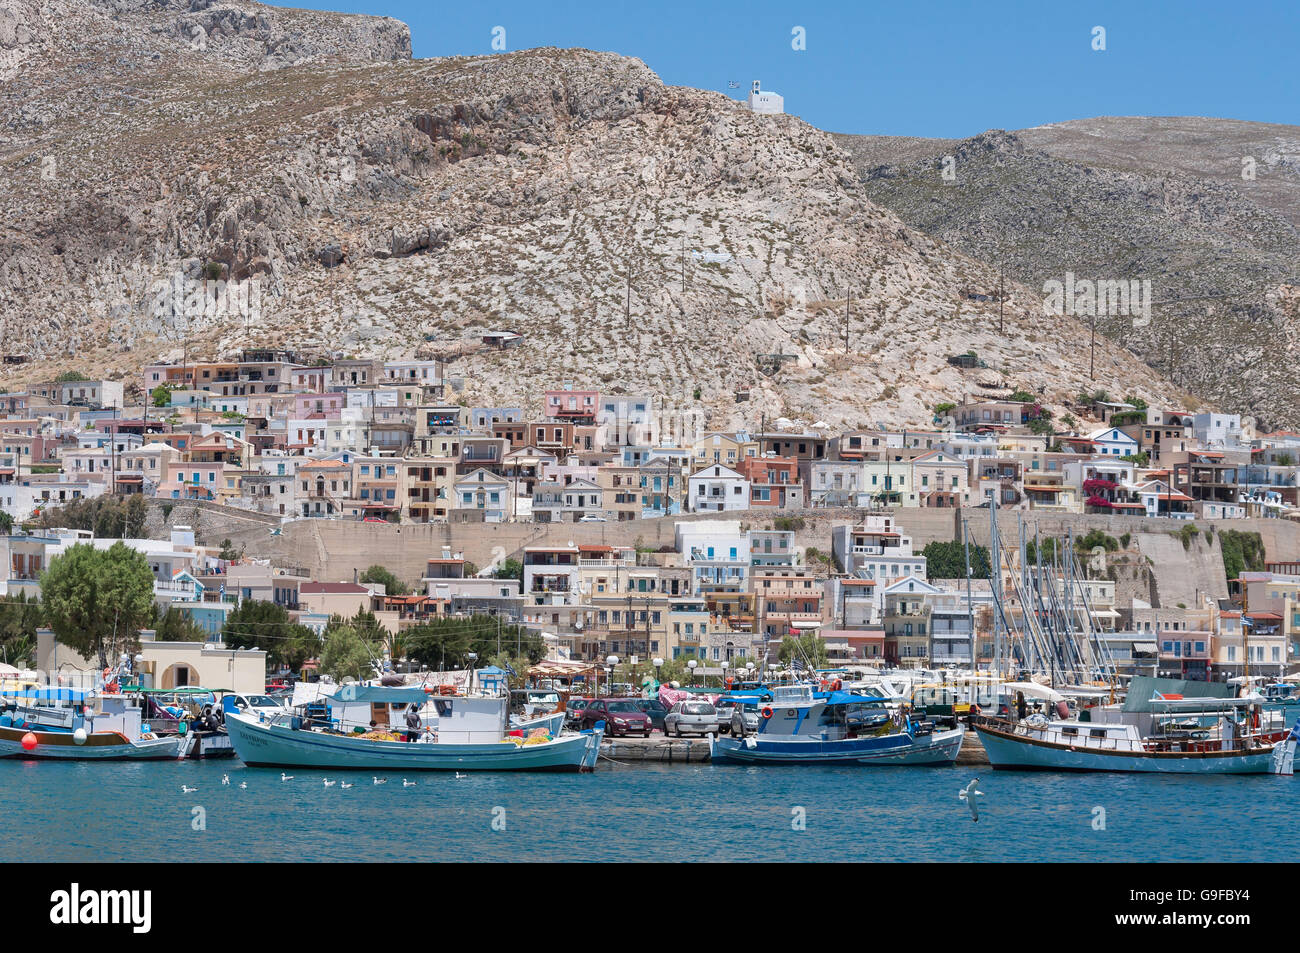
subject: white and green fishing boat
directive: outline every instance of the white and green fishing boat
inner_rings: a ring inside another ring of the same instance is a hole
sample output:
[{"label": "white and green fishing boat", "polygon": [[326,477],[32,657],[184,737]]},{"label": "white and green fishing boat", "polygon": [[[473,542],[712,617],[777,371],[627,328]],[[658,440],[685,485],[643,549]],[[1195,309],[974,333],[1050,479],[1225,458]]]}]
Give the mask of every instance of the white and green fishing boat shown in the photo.
[{"label": "white and green fishing boat", "polygon": [[[224,723],[237,756],[249,766],[259,766],[386,771],[591,771],[595,766],[604,729],[571,734],[551,734],[543,728],[527,733],[509,728],[507,697],[489,695],[432,695],[421,688],[374,685],[345,685],[324,701],[329,714],[322,718],[294,712],[273,715],[241,713],[227,706]],[[368,730],[366,725],[350,724],[341,714],[358,705],[411,707],[420,714],[420,727],[409,732]]]}]

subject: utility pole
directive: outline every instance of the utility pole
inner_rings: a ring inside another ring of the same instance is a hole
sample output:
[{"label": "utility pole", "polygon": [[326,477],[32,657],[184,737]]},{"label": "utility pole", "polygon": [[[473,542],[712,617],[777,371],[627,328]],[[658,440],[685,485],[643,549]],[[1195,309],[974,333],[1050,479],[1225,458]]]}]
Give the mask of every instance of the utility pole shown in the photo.
[{"label": "utility pole", "polygon": [[626,262],[626,287],[625,310],[625,320],[630,322],[630,303],[631,281],[631,255],[629,252]]},{"label": "utility pole", "polygon": [[1003,289],[1003,266],[999,262],[999,281],[998,290],[999,312],[999,334],[1004,334],[1004,311],[1003,302],[1004,298]]},{"label": "utility pole", "polygon": [[844,342],[844,351],[847,355],[849,348],[851,311],[852,292],[850,287],[847,293],[845,320],[843,332]]},{"label": "utility pole", "polygon": [[1095,354],[1096,332],[1096,316],[1095,313],[1090,317],[1090,381],[1095,380]]}]

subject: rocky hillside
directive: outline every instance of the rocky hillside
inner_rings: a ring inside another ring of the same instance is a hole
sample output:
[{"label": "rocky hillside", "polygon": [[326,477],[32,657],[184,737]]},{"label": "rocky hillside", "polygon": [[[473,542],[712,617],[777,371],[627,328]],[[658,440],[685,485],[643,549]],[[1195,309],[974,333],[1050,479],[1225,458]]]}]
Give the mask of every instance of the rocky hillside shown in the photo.
[{"label": "rocky hillside", "polygon": [[[406,28],[392,21],[267,8],[256,4],[47,2],[44,8],[1,0],[11,12],[0,35],[15,66],[5,83],[0,165],[0,302],[5,350],[35,360],[10,374],[10,386],[67,368],[121,376],[160,356],[227,355],[249,345],[288,345],[313,354],[405,356],[428,350],[455,355],[468,402],[517,403],[554,381],[656,393],[667,407],[701,404],[715,427],[780,416],[835,425],[928,421],[933,404],[1005,382],[1063,400],[1087,386],[1195,405],[1125,350],[1102,342],[1090,382],[1087,328],[1072,319],[1043,320],[1039,292],[1012,283],[999,330],[993,270],[878,206],[833,138],[789,116],[757,117],[721,94],[666,86],[639,60],[606,53],[548,49],[485,57],[411,61]],[[499,327],[523,332],[524,347],[505,353],[478,352],[466,342]],[[948,366],[946,356],[974,349],[990,369],[966,372]]]},{"label": "rocky hillside", "polygon": [[[1070,122],[1010,133],[995,130],[964,141],[836,136],[851,153],[869,197],[899,214],[906,223],[990,263],[1035,288],[1070,274],[1092,280],[1150,280],[1154,302],[1150,323],[1143,328],[1124,317],[1098,317],[1098,328],[1134,351],[1178,385],[1224,407],[1257,416],[1265,426],[1300,426],[1300,410],[1294,401],[1296,360],[1300,355],[1300,128],[1215,120],[1129,118]],[[953,174],[947,182],[941,173],[948,156]]]}]

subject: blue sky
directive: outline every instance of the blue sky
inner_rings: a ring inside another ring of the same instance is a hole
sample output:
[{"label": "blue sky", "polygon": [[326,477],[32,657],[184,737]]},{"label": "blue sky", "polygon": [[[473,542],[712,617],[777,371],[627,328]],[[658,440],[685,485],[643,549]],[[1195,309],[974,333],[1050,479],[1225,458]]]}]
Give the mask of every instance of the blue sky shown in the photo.
[{"label": "blue sky", "polygon": [[[748,0],[727,3],[684,0],[633,3],[560,0],[472,0],[455,4],[418,0],[336,0],[291,5],[392,16],[409,23],[416,57],[492,54],[493,27],[504,27],[507,50],[557,46],[610,50],[641,58],[667,83],[715,90],[741,98],[754,78],[785,97],[786,110],[828,131],[965,138],[989,128],[1011,129],[1098,115],[1192,115],[1300,124],[1300,0],[1105,2],[978,0],[956,2],[907,0],[803,3]],[[1093,50],[1093,29],[1105,27],[1105,51]],[[793,28],[804,27],[806,49],[792,49]]]}]

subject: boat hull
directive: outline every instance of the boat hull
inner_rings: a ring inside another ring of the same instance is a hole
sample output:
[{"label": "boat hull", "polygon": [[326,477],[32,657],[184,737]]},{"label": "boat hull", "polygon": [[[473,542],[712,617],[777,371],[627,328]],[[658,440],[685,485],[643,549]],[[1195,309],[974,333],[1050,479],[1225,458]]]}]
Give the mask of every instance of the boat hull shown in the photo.
[{"label": "boat hull", "polygon": [[601,733],[564,736],[549,742],[522,746],[504,742],[476,744],[386,742],[260,723],[247,716],[227,714],[226,729],[237,756],[249,766],[316,768],[335,770],[350,769],[384,771],[488,770],[493,771],[592,771],[599,753]]},{"label": "boat hull", "polygon": [[[97,732],[89,734],[79,746],[71,732],[55,732],[0,726],[0,758],[11,758],[27,760],[65,760],[88,761],[133,760],[174,760],[181,756],[182,740],[172,735],[132,742],[118,732]],[[29,732],[37,737],[37,746],[29,751],[22,747],[22,738]]]},{"label": "boat hull", "polygon": [[905,733],[882,736],[831,741],[763,739],[761,735],[744,738],[711,738],[710,751],[714,763],[854,765],[947,765],[953,763],[961,749],[964,729],[960,728],[914,737]]},{"label": "boat hull", "polygon": [[1111,751],[1075,749],[977,725],[976,730],[991,764],[995,769],[1103,772],[1198,774],[1270,774],[1272,747],[1267,747],[1248,752],[1152,752],[1141,754]]}]

